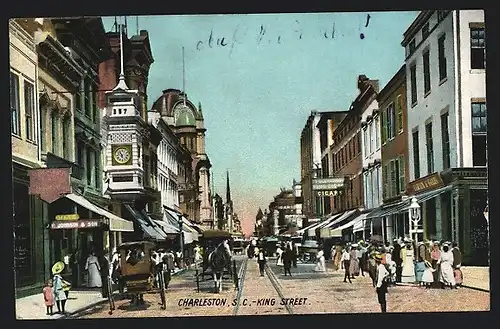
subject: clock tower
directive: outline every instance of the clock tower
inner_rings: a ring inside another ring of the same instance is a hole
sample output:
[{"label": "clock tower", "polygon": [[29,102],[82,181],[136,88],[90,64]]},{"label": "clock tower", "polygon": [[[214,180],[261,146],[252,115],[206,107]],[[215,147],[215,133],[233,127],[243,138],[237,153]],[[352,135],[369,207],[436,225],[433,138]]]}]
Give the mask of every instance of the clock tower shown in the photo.
[{"label": "clock tower", "polygon": [[145,170],[143,162],[143,151],[142,146],[149,138],[149,129],[140,112],[141,103],[139,90],[130,90],[125,80],[123,54],[123,31],[120,31],[121,59],[121,70],[118,83],[112,91],[106,92],[106,103],[107,143],[105,155],[105,166],[106,180],[108,185],[106,193],[113,198],[133,201],[145,194]]}]

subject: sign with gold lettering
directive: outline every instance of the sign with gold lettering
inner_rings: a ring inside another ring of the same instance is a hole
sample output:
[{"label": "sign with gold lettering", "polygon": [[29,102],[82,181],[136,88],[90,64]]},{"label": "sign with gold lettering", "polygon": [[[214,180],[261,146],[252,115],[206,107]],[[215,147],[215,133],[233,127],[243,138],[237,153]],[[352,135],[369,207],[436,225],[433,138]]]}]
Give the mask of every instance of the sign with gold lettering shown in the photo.
[{"label": "sign with gold lettering", "polygon": [[56,215],[55,218],[58,221],[75,221],[80,219],[80,218],[79,214],[58,214],[60,215]]},{"label": "sign with gold lettering", "polygon": [[433,173],[433,174],[420,178],[410,183],[409,186],[411,191],[416,194],[435,189],[439,188],[444,186],[444,184],[441,177],[439,173]]}]

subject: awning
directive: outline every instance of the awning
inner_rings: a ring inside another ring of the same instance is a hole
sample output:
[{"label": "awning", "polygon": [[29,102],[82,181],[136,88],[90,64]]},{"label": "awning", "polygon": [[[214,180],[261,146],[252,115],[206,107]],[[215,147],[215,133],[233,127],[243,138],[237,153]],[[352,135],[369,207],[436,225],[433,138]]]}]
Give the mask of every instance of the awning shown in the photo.
[{"label": "awning", "polygon": [[345,229],[352,227],[356,224],[361,222],[363,225],[363,222],[366,218],[367,214],[361,214],[361,215],[339,227],[333,230],[331,230],[330,235],[334,237],[337,236],[337,237],[341,237],[342,235],[342,231]]},{"label": "awning", "polygon": [[130,206],[126,204],[125,206],[127,209],[133,216],[136,222],[141,228],[141,229],[145,234],[148,238],[155,240],[161,241],[167,239],[167,235],[158,224],[157,224],[145,214],[137,211]]},{"label": "awning", "polygon": [[197,230],[192,227],[190,222],[181,214],[167,208],[165,210],[166,220],[170,222],[171,225],[178,228],[179,226],[179,215],[181,215],[182,221],[182,227],[184,239],[184,244],[189,244],[195,241],[199,241],[199,235]]},{"label": "awning", "polygon": [[119,217],[104,209],[94,204],[81,195],[71,193],[65,195],[65,197],[85,208],[91,211],[108,219],[109,223],[109,230],[119,232],[134,232],[134,227],[132,222]]},{"label": "awning", "polygon": [[401,201],[388,205],[383,206],[378,208],[374,210],[368,215],[366,219],[379,218],[403,212],[408,211],[411,204],[411,200],[414,196],[416,198],[418,203],[421,203],[429,200],[443,193],[452,189],[452,186],[447,186],[434,190],[425,192],[421,194],[409,197]]},{"label": "awning", "polygon": [[297,231],[298,234],[301,234],[306,232],[306,231],[314,226],[315,226],[323,222],[321,219],[319,221],[315,221],[307,226]]},{"label": "awning", "polygon": [[179,229],[168,223],[164,221],[158,220],[154,220],[155,223],[162,227],[163,230],[168,234],[178,234],[179,230]]},{"label": "awning", "polygon": [[359,209],[354,209],[343,213],[340,217],[337,218],[325,228],[330,228],[342,222],[347,219],[355,213]]},{"label": "awning", "polygon": [[418,203],[422,203],[426,201],[430,200],[445,192],[450,191],[453,187],[450,185],[441,188],[423,193],[415,196],[410,196],[405,204],[399,208],[397,212],[392,212],[395,213],[399,213],[404,211],[408,211],[411,204],[411,199],[414,197],[416,198]]},{"label": "awning", "polygon": [[361,215],[354,220],[355,222],[353,226],[353,231],[354,233],[362,231],[365,229],[366,218],[368,215],[368,213],[366,213]]},{"label": "awning", "polygon": [[330,215],[330,216],[323,219],[318,222],[316,222],[305,228],[304,228],[297,232],[300,233],[300,231],[307,232],[307,236],[316,236],[316,229],[320,227],[325,225],[331,221],[337,214],[333,215]]}]

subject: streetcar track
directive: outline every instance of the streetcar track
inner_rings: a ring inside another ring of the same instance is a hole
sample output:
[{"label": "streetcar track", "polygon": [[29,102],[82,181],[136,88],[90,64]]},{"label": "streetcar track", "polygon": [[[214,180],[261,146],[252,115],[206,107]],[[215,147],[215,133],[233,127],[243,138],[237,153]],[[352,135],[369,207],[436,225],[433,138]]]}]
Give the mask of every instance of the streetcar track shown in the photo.
[{"label": "streetcar track", "polygon": [[244,258],[244,259],[241,265],[240,264],[240,269],[238,275],[238,285],[236,297],[236,304],[234,307],[233,311],[233,315],[237,315],[239,309],[240,301],[243,291],[244,283],[247,267],[248,262],[248,258]]},{"label": "streetcar track", "polygon": [[[270,267],[266,264],[265,269],[267,276],[281,299],[282,300],[286,299],[285,298],[283,294],[281,284],[280,284],[278,279],[275,274]],[[287,303],[286,302],[285,307],[286,309],[289,314],[293,314],[293,310],[291,306]]]}]

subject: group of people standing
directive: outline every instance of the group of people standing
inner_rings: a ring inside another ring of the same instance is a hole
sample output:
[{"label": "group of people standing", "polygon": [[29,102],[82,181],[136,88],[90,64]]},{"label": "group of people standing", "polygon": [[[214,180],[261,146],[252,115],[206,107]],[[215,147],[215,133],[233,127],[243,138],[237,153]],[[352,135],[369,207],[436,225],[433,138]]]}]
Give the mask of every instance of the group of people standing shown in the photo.
[{"label": "group of people standing", "polygon": [[347,244],[343,246],[333,246],[331,254],[335,269],[345,269],[344,282],[350,282],[359,275],[363,276],[367,271],[372,279],[374,286],[376,286],[376,256],[380,255],[380,263],[385,266],[388,273],[387,284],[404,283],[415,283],[428,288],[456,288],[463,283],[463,275],[460,269],[462,256],[458,244],[444,241],[426,241],[416,244],[413,240],[398,238],[391,243],[383,244],[377,241],[369,243],[362,241],[355,244]]}]

